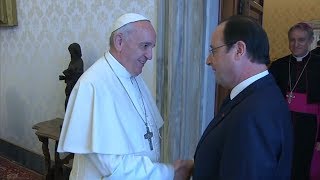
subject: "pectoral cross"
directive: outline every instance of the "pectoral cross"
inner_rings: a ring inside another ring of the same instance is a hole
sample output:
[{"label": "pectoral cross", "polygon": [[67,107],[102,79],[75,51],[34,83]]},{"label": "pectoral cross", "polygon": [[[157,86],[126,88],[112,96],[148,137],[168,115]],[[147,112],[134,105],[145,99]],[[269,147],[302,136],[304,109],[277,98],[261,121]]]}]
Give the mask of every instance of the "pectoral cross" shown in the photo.
[{"label": "pectoral cross", "polygon": [[146,131],[147,131],[145,135],[144,133],[144,138],[148,140],[149,142],[150,150],[153,150],[153,146],[151,138],[153,137],[153,133],[150,131],[148,126],[146,126]]},{"label": "pectoral cross", "polygon": [[290,104],[291,103],[293,98],[295,98],[295,97],[292,92],[290,92],[286,95],[288,103]]}]

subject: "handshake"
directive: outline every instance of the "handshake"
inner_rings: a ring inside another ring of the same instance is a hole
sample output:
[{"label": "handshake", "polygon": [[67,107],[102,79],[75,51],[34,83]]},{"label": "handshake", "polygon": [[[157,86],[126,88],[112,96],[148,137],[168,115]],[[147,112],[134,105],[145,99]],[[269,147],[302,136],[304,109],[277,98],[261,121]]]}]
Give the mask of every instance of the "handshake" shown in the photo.
[{"label": "handshake", "polygon": [[189,180],[191,177],[193,172],[194,162],[193,160],[176,160],[173,165],[175,171],[174,176],[174,180]]}]

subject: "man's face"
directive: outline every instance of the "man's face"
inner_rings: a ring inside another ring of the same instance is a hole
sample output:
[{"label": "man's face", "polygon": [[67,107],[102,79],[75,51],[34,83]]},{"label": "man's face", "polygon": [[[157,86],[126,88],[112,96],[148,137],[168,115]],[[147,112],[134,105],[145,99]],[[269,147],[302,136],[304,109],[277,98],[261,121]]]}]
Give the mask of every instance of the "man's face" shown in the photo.
[{"label": "man's face", "polygon": [[307,54],[309,50],[309,48],[313,40],[313,39],[309,37],[307,32],[300,29],[294,29],[289,35],[289,48],[293,55],[299,57],[303,56]]},{"label": "man's face", "polygon": [[152,50],[155,46],[156,40],[156,35],[155,31],[150,22],[146,21],[139,21],[134,24],[136,30],[130,33],[129,34],[127,38],[124,42],[124,47],[122,52],[121,52],[123,56],[122,65],[134,76],[138,76],[141,72],[142,74],[142,69],[147,61],[152,59]]},{"label": "man's face", "polygon": [[207,58],[207,64],[212,66],[213,71],[214,70],[217,83],[221,85],[226,88],[231,88],[232,86],[232,82],[234,78],[232,57],[232,50],[231,48],[229,52],[227,52],[227,48],[225,45],[223,34],[224,26],[224,24],[222,24],[217,27],[216,31],[212,34],[211,43],[211,48],[213,52],[213,54],[210,52],[209,56]]}]

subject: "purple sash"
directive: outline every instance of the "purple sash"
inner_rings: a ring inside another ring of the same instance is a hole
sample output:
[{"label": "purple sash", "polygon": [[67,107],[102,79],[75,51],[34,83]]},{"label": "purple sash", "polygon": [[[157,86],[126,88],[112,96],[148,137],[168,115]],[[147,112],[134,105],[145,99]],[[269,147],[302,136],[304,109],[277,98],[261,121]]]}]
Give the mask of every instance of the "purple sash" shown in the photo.
[{"label": "purple sash", "polygon": [[[293,93],[293,98],[292,98],[290,103],[288,103],[288,104],[290,111],[304,113],[317,115],[317,132],[315,142],[320,140],[320,139],[316,139],[320,137],[319,133],[320,117],[320,104],[308,104],[306,94],[298,93]],[[320,178],[320,151],[317,151],[314,146],[314,150],[310,171],[310,179],[313,180],[319,180]]]}]

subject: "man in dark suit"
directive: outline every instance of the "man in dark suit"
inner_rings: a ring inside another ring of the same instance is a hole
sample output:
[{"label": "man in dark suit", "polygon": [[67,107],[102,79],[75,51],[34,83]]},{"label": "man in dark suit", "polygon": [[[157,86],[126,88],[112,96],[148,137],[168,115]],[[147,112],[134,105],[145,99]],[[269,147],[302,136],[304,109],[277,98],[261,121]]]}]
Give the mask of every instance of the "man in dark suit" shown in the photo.
[{"label": "man in dark suit", "polygon": [[285,100],[281,93],[272,76],[268,73],[267,66],[270,62],[269,57],[269,45],[267,36],[265,32],[259,24],[250,18],[243,16],[234,16],[220,24],[212,35],[211,44],[211,53],[208,57],[207,64],[212,66],[218,83],[231,90],[230,94],[222,105],[218,113],[205,130],[198,144],[194,158],[194,165],[193,180],[258,180],[267,179],[269,180],[286,179],[290,180],[293,139],[292,127],[289,110]]}]

